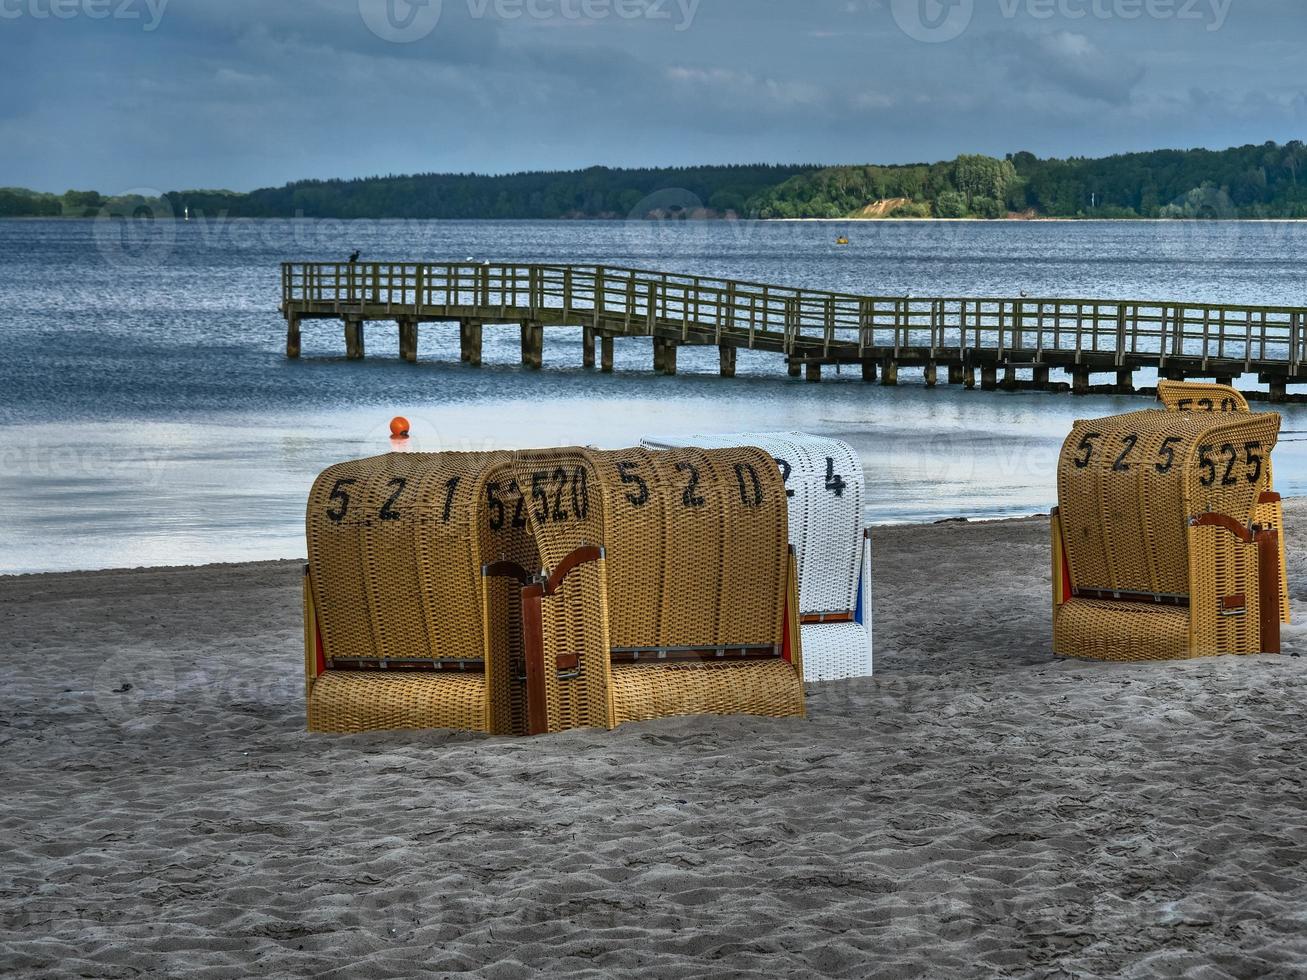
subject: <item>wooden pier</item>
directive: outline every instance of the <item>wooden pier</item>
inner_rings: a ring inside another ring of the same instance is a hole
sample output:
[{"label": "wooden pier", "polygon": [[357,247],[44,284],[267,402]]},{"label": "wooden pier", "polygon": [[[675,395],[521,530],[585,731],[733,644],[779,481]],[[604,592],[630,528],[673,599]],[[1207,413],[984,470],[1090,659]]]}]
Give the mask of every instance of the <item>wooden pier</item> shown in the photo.
[{"label": "wooden pier", "polygon": [[[285,263],[282,267],[282,312],[287,322],[287,356],[299,357],[304,320],[342,320],[348,358],[364,357],[366,321],[396,322],[402,358],[416,361],[420,323],[458,322],[462,362],[480,365],[483,330],[489,324],[519,327],[523,366],[541,368],[545,327],[566,326],[583,328],[583,365],[603,370],[612,371],[614,341],[630,337],[653,338],[653,371],[675,375],[678,349],[684,345],[717,346],[722,377],[734,376],[738,348],[783,354],[791,376],[819,382],[825,365],[856,365],[864,380],[896,385],[900,367],[921,367],[928,386],[946,382],[980,388],[1052,387],[1050,370],[1066,372],[1072,393],[1089,393],[1093,374],[1112,376],[1112,383],[1092,389],[1131,393],[1135,369],[1150,368],[1166,379],[1211,378],[1226,383],[1243,374],[1256,373],[1274,401],[1284,400],[1288,384],[1307,384],[1307,307],[1217,305],[1158,301],[1016,298],[941,298],[856,295],[661,272],[592,265],[389,263]],[[1017,380],[1018,369],[1030,369],[1031,380]]]}]

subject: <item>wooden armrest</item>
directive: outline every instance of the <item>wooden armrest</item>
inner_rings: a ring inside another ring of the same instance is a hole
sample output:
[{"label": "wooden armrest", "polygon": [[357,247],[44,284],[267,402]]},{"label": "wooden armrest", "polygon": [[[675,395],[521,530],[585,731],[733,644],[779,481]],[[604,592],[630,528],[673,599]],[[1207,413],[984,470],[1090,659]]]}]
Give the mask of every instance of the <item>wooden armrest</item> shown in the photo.
[{"label": "wooden armrest", "polygon": [[1243,543],[1252,543],[1254,539],[1254,533],[1252,529],[1241,524],[1231,516],[1218,513],[1210,512],[1191,517],[1189,523],[1191,527],[1213,526],[1225,528]]}]

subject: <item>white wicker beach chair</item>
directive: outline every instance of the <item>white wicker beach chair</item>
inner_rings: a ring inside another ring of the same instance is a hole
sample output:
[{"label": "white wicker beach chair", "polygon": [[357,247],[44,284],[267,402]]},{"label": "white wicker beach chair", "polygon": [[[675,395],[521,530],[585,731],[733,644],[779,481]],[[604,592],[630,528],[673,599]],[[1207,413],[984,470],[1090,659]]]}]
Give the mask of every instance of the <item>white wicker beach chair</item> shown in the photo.
[{"label": "white wicker beach chair", "polygon": [[863,525],[864,476],[861,463],[854,449],[839,440],[796,432],[650,437],[642,441],[647,448],[660,449],[692,446],[709,449],[756,445],[773,456],[785,477],[789,509],[790,542],[797,554],[805,681],[834,680],[873,674],[870,542]]}]

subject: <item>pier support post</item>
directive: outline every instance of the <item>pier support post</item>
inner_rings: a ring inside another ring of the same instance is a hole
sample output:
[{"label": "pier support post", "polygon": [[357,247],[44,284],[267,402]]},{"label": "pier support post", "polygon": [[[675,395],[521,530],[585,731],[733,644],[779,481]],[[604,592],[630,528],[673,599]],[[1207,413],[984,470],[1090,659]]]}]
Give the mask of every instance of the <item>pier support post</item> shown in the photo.
[{"label": "pier support post", "polygon": [[472,367],[480,367],[482,362],[482,350],[483,324],[478,320],[465,320],[460,322],[460,360]]},{"label": "pier support post", "polygon": [[787,360],[787,366],[788,376],[791,378],[796,378],[800,377],[802,367],[800,363],[796,361],[792,357]]},{"label": "pier support post", "polygon": [[877,365],[875,361],[870,359],[864,359],[861,363],[862,380],[865,382],[875,382],[877,378]]},{"label": "pier support post", "polygon": [[1135,390],[1133,383],[1133,369],[1127,368],[1119,368],[1116,373],[1116,388],[1118,393],[1123,394],[1134,394]]},{"label": "pier support post", "polygon": [[605,335],[600,338],[601,373],[612,373],[614,369],[614,340],[612,336]]},{"label": "pier support post", "polygon": [[300,357],[301,351],[301,336],[300,317],[295,314],[289,314],[287,318],[287,331],[286,356],[291,359]]},{"label": "pier support post", "polygon": [[1089,392],[1089,384],[1090,374],[1088,366],[1078,365],[1071,368],[1072,382],[1072,393],[1075,395],[1087,395]]},{"label": "pier support post", "polygon": [[677,354],[679,346],[679,342],[672,340],[665,340],[663,343],[663,373],[668,376],[675,376],[677,372]]},{"label": "pier support post", "polygon": [[655,374],[660,375],[674,376],[677,371],[677,349],[679,345],[677,341],[653,337],[653,366]]},{"label": "pier support post", "polygon": [[891,358],[886,358],[881,367],[881,384],[884,386],[897,386],[898,362]]},{"label": "pier support post", "polygon": [[949,363],[947,371],[947,376],[948,384],[953,385],[958,385],[963,383],[964,379],[964,366],[959,363]]},{"label": "pier support post", "polygon": [[583,364],[583,368],[592,369],[595,367],[595,332],[593,326],[587,326],[582,328]]},{"label": "pier support post", "polygon": [[1050,370],[1047,365],[1038,365],[1033,368],[1032,379],[1035,387],[1039,389],[1046,389],[1049,385],[1049,378]]},{"label": "pier support post", "polygon": [[345,333],[346,353],[347,359],[363,359],[365,352],[364,331],[362,319],[350,317],[345,320]]},{"label": "pier support post", "polygon": [[981,389],[985,391],[992,391],[997,389],[997,365],[991,363],[981,365]]},{"label": "pier support post", "polygon": [[1287,384],[1285,379],[1280,378],[1269,381],[1269,401],[1272,403],[1284,403],[1287,399]]},{"label": "pier support post", "polygon": [[410,316],[398,319],[399,339],[399,353],[402,360],[412,363],[417,362],[418,339],[418,321]]},{"label": "pier support post", "polygon": [[805,378],[807,382],[815,383],[821,381],[821,364],[818,362],[808,362],[805,366]]},{"label": "pier support post", "polygon": [[522,364],[529,369],[538,370],[542,367],[543,353],[543,325],[536,321],[524,321],[521,326],[521,342]]},{"label": "pier support post", "polygon": [[719,353],[720,375],[723,378],[734,378],[736,373],[737,351],[734,346],[726,345],[719,345]]},{"label": "pier support post", "polygon": [[938,379],[937,364],[933,361],[926,364],[923,371],[925,383],[927,387],[936,387]]},{"label": "pier support post", "polygon": [[976,383],[975,367],[970,364],[965,364],[962,369],[964,388],[968,390],[974,390]]},{"label": "pier support post", "polygon": [[1016,369],[1010,362],[1004,366],[1003,380],[1001,386],[1004,391],[1014,391],[1017,387]]}]

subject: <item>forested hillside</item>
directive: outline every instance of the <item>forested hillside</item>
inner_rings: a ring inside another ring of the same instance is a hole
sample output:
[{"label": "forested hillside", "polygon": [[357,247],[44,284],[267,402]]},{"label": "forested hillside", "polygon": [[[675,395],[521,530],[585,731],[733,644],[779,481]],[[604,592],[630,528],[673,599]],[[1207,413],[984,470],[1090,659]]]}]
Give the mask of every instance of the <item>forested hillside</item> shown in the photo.
[{"label": "forested hillside", "polygon": [[81,216],[131,213],[133,209],[195,216],[262,217],[500,219],[695,217],[820,218],[1002,218],[1007,216],[1082,218],[1307,218],[1307,149],[1297,140],[1220,150],[1162,150],[1101,158],[1041,159],[1026,151],[1002,159],[968,154],[946,162],[883,166],[750,165],[635,169],[592,168],[573,172],[532,172],[503,175],[433,174],[300,182],[245,193],[195,190],[170,192],[163,201],[104,197],[93,191],[70,191],[61,196],[12,188],[0,189],[0,216]]}]

